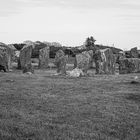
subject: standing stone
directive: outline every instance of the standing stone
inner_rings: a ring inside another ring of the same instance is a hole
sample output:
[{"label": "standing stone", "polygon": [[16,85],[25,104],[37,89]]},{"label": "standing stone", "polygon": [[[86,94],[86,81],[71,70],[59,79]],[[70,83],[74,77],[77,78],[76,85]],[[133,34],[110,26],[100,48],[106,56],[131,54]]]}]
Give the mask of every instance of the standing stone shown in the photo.
[{"label": "standing stone", "polygon": [[89,51],[85,51],[81,53],[76,55],[75,61],[74,65],[76,65],[73,67],[80,69],[85,73],[87,73],[87,71],[90,67],[93,59],[92,60],[93,56],[93,51],[91,50]]},{"label": "standing stone", "polygon": [[49,60],[49,51],[50,53],[49,47],[45,47],[45,48],[39,50],[39,66],[37,67],[42,68],[48,68]]},{"label": "standing stone", "polygon": [[[21,49],[19,59],[19,65],[18,63],[19,68],[23,70],[24,72],[24,69],[28,69],[30,71],[29,69],[31,68],[31,61],[32,49],[32,45],[26,45]],[[29,67],[29,68],[26,67],[30,66]]]},{"label": "standing stone", "polygon": [[0,47],[0,70],[3,70],[5,73],[8,69],[8,56],[6,48],[2,47]]},{"label": "standing stone", "polygon": [[139,57],[139,53],[138,52],[137,47],[135,47],[130,50],[130,54],[131,58],[138,58]]},{"label": "standing stone", "polygon": [[29,64],[25,64],[25,66],[23,70],[23,73],[29,73],[27,72],[34,73],[34,70],[30,62]]},{"label": "standing stone", "polygon": [[94,55],[95,60],[96,70],[96,74],[115,74],[115,68],[116,60],[115,56],[112,51],[111,49],[107,48],[108,49],[97,50],[95,53],[95,57]]},{"label": "standing stone", "polygon": [[15,53],[16,49],[13,45],[10,44],[8,45],[7,46],[8,59],[8,70],[10,71],[12,67],[12,62],[15,56]]},{"label": "standing stone", "polygon": [[[6,57],[7,61],[7,65],[6,63],[7,67],[8,72],[9,71],[11,67],[12,59],[14,56],[15,50],[16,50],[14,46],[12,45],[7,45],[3,43],[0,43],[0,47],[4,49],[3,50],[6,54],[7,59]],[[2,50],[1,49],[1,51],[2,51]]]},{"label": "standing stone", "polygon": [[66,56],[65,55],[63,51],[62,50],[58,50],[56,53],[55,58],[55,62],[54,62],[57,68],[57,73],[62,74],[66,74],[66,65],[68,57]]},{"label": "standing stone", "polygon": [[125,59],[121,59],[119,62],[119,73],[122,74],[135,73],[139,73],[140,71],[140,59],[138,58],[123,58]]}]

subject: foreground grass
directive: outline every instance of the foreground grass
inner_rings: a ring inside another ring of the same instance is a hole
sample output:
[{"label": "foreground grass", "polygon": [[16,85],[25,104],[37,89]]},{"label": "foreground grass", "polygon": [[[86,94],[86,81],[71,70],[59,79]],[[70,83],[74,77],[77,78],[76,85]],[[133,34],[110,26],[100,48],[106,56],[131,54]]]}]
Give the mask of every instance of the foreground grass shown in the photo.
[{"label": "foreground grass", "polygon": [[23,74],[19,71],[8,73],[0,73],[0,140],[70,140],[140,140],[140,84],[132,84],[130,83],[132,79],[136,74],[127,75],[109,76],[98,76],[75,78],[70,78],[62,76],[51,76],[52,71],[42,71],[36,70],[34,75],[29,75]]}]

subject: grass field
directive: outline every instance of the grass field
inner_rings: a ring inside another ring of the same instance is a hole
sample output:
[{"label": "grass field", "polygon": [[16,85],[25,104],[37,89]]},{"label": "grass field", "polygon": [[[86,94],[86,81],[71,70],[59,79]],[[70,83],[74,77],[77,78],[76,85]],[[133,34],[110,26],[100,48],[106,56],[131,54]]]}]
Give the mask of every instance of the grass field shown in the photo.
[{"label": "grass field", "polygon": [[54,70],[50,70],[46,71],[42,70],[35,70],[35,74],[31,75],[24,74],[20,71],[17,70],[7,73],[0,72],[0,140],[140,140],[140,83],[132,84],[133,76],[138,75],[140,78],[140,74],[119,75],[99,75],[76,78],[71,78],[64,76],[53,76]]}]

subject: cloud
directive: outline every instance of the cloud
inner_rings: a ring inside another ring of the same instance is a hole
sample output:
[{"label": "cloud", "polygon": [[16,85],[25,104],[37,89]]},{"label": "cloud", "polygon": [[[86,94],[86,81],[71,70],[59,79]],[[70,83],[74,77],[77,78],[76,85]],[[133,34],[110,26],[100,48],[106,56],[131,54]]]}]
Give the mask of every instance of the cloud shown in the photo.
[{"label": "cloud", "polygon": [[112,9],[112,12],[114,8],[117,9],[138,9],[140,5],[140,1],[138,0],[2,0],[4,1],[0,1],[0,16],[6,16],[16,14],[22,12],[23,9],[29,7],[53,7],[62,8],[66,9],[69,8],[72,10],[104,10]]},{"label": "cloud", "polygon": [[122,6],[125,8],[133,10],[140,9],[140,1],[138,0],[126,0],[122,1]]},{"label": "cloud", "polygon": [[0,25],[1,39],[5,40],[5,41],[9,40],[14,41],[31,39],[32,40],[37,40],[35,39],[42,40],[46,40],[50,39],[50,40],[54,41],[58,39],[62,42],[67,42],[70,44],[79,44],[79,42],[83,42],[86,37],[91,35],[95,35],[95,37],[100,43],[104,44],[105,42],[118,43],[118,47],[128,45],[130,46],[132,40],[135,40],[136,43],[139,42],[140,30],[139,31],[140,18],[139,20],[140,14],[140,9],[138,8],[140,5],[140,0],[4,0],[0,0],[0,18],[1,20]]},{"label": "cloud", "polygon": [[29,7],[35,6],[37,4],[35,3],[31,0],[2,0],[4,1],[1,0],[0,3],[0,16],[3,17],[21,13],[24,9],[24,8]]},{"label": "cloud", "polygon": [[95,8],[97,9],[106,8],[110,8],[119,7],[121,3],[121,0],[115,1],[117,0],[103,0],[105,1],[101,0],[87,0],[89,1],[85,0],[31,0],[34,4],[38,4],[38,6],[45,6],[49,5],[50,6],[54,6],[66,8],[79,9],[91,9]]},{"label": "cloud", "polygon": [[134,9],[139,8],[140,4],[140,1],[138,0],[31,0],[29,1],[35,4],[38,4],[38,6],[45,6],[49,5],[50,6],[57,6],[76,9],[77,8],[82,8],[87,10],[88,9],[94,9],[92,8],[99,9],[103,9],[101,8],[105,9],[109,8],[111,9],[116,8],[121,9],[119,8],[124,9],[122,8],[127,9],[127,8],[131,9]]},{"label": "cloud", "polygon": [[7,16],[19,13],[21,11],[20,7],[21,8],[23,3],[19,1],[15,0],[2,0],[4,1],[0,1],[0,16],[4,17]]}]

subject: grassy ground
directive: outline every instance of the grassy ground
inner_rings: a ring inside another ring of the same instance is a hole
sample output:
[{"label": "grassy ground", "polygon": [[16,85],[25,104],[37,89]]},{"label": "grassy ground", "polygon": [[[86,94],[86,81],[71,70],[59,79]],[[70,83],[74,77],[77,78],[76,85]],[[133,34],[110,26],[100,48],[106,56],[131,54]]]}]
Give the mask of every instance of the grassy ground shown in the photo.
[{"label": "grassy ground", "polygon": [[104,75],[98,75],[90,77],[70,78],[63,76],[53,76],[54,71],[52,70],[45,71],[41,70],[36,70],[34,75],[23,74],[17,70],[9,73],[0,72],[0,140],[139,140],[140,138],[140,83],[131,84],[131,81],[135,75],[140,76],[140,74],[119,75],[110,76]]}]

